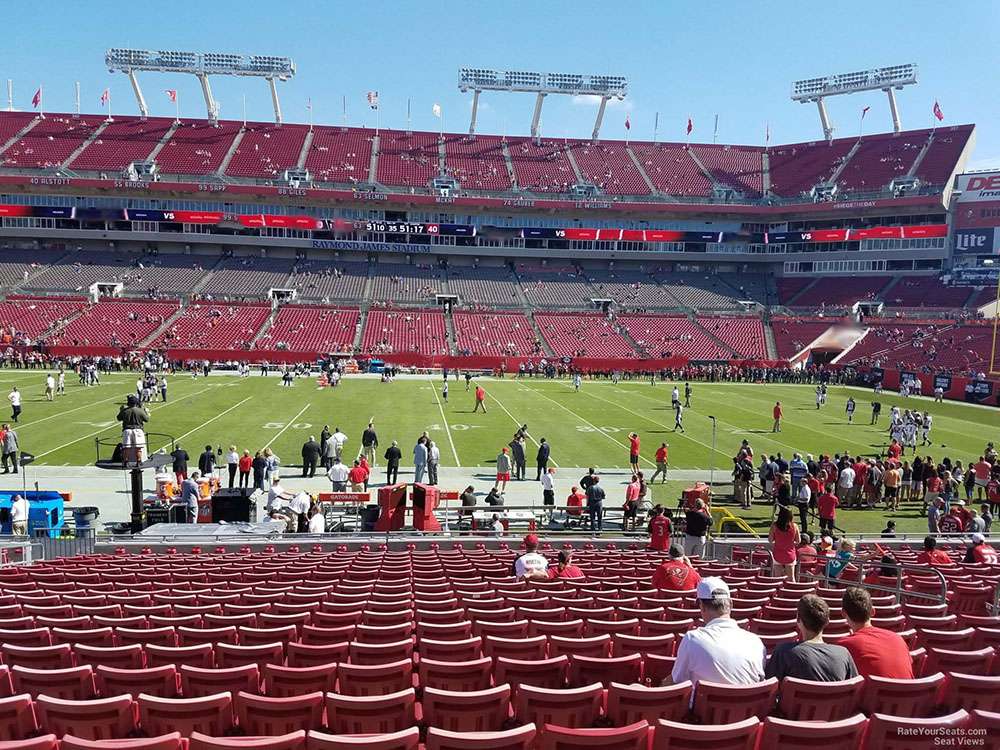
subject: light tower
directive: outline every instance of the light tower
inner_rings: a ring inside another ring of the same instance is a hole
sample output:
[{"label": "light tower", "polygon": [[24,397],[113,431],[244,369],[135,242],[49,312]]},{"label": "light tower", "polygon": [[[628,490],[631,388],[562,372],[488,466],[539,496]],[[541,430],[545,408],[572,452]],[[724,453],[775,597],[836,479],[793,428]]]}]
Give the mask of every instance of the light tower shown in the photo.
[{"label": "light tower", "polygon": [[828,141],[833,139],[834,127],[830,121],[825,104],[825,98],[829,96],[841,95],[880,90],[886,93],[888,99],[894,132],[901,132],[901,124],[894,90],[900,90],[905,86],[917,84],[917,64],[903,64],[854,72],[800,80],[792,84],[791,100],[803,103],[816,102],[824,137]]},{"label": "light tower", "polygon": [[479,68],[461,68],[459,72],[459,90],[463,92],[473,90],[473,100],[469,134],[475,134],[479,97],[483,90],[537,94],[531,125],[531,137],[538,137],[539,124],[544,98],[550,94],[595,96],[601,98],[592,135],[593,141],[598,139],[607,104],[613,97],[623,101],[628,92],[628,82],[625,76],[597,74],[593,75],[515,71],[503,71]]},{"label": "light tower", "polygon": [[217,125],[219,114],[219,106],[213,95],[209,79],[209,75],[225,75],[263,78],[268,82],[277,125],[282,123],[282,113],[275,81],[287,81],[295,75],[295,65],[291,58],[267,55],[246,55],[210,52],[200,53],[177,51],[157,51],[121,48],[111,48],[106,52],[105,59],[109,72],[121,71],[129,77],[142,118],[148,117],[148,108],[137,77],[137,71],[192,74],[199,79],[205,101],[208,120]]}]

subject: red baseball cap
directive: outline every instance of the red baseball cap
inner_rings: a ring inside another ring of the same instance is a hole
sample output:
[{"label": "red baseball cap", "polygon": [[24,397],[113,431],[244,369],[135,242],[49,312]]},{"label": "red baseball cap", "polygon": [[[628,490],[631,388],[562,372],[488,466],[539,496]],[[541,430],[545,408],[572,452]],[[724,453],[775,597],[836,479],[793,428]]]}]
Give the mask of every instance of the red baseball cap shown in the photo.
[{"label": "red baseball cap", "polygon": [[523,540],[524,544],[528,546],[537,546],[539,542],[539,537],[535,534],[532,533],[525,536]]}]

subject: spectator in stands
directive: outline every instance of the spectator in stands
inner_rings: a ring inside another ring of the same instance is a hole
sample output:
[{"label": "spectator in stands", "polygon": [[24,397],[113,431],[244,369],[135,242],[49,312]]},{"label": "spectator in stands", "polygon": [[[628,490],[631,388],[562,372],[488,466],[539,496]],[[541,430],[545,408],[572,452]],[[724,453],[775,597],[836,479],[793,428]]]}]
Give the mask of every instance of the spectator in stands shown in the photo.
[{"label": "spectator in stands", "polygon": [[694,507],[686,511],[685,516],[686,525],[685,530],[684,554],[689,557],[701,557],[704,553],[707,534],[712,524],[712,518],[703,501],[699,499],[695,501]]},{"label": "spectator in stands", "polygon": [[303,445],[301,450],[302,462],[302,478],[311,478],[315,476],[316,468],[321,456],[321,448],[314,436],[310,436],[308,440]]},{"label": "spectator in stands", "polygon": [[200,475],[199,471],[194,471],[189,478],[185,478],[180,486],[180,502],[187,507],[187,523],[196,523],[198,514],[198,506],[200,495],[200,490],[198,482]]},{"label": "spectator in stands", "polygon": [[983,533],[972,533],[971,540],[971,544],[967,550],[963,560],[964,563],[975,563],[987,565],[996,565],[998,562],[998,555],[995,549],[987,543]]},{"label": "spectator in stands", "polygon": [[670,539],[672,531],[672,524],[671,519],[666,516],[662,507],[658,505],[652,509],[652,516],[648,524],[647,529],[650,536],[649,549],[656,551],[666,551],[670,543]]},{"label": "spectator in stands", "polygon": [[871,619],[874,613],[869,592],[861,587],[850,587],[845,591],[842,601],[842,609],[852,634],[838,642],[851,653],[859,674],[866,676],[876,676],[894,679],[914,679],[912,661],[906,641],[897,633],[871,625]]},{"label": "spectator in stands", "polygon": [[532,533],[525,536],[523,541],[526,552],[514,560],[513,567],[514,575],[519,578],[528,579],[536,578],[543,579],[548,579],[548,559],[537,551],[539,541],[538,536]]},{"label": "spectator in stands", "polygon": [[563,549],[558,553],[557,564],[555,567],[549,567],[547,573],[548,579],[563,579],[567,578],[578,579],[582,579],[586,577],[581,569],[572,563],[572,550]]},{"label": "spectator in stands", "polygon": [[[675,591],[694,591],[701,579],[700,574],[694,569],[689,560],[678,545],[674,544],[669,547],[669,558],[663,562],[654,570],[651,583],[653,587],[660,590]],[[659,518],[663,518],[662,513]]]},{"label": "spectator in stands", "polygon": [[858,671],[850,652],[840,645],[828,644],[823,641],[823,632],[830,620],[830,610],[826,601],[813,594],[806,594],[798,601],[796,626],[801,640],[795,643],[780,643],[775,649],[765,668],[765,678],[774,677],[780,681],[786,677],[821,682],[830,682],[846,680],[858,676]]},{"label": "spectator in stands", "polygon": [[773,566],[772,567],[772,576],[783,576],[794,582],[796,578],[797,547],[800,541],[800,534],[798,528],[792,519],[792,513],[788,507],[780,507],[776,518],[770,529],[768,538],[772,545]]},{"label": "spectator in stands", "polygon": [[247,489],[249,486],[249,481],[250,473],[253,467],[253,459],[250,454],[249,450],[244,450],[238,461],[239,475],[239,485],[240,489]]},{"label": "spectator in stands", "polygon": [[704,626],[686,632],[680,642],[670,680],[676,684],[690,679],[696,686],[703,681],[730,684],[751,684],[763,680],[766,649],[759,636],[741,628],[731,616],[732,600],[729,587],[721,578],[709,577],[701,580],[695,589]]},{"label": "spectator in stands", "polygon": [[402,456],[401,450],[399,449],[397,441],[393,440],[391,445],[385,452],[384,457],[387,463],[386,470],[386,483],[390,485],[396,484],[398,480],[398,472],[399,466]]}]

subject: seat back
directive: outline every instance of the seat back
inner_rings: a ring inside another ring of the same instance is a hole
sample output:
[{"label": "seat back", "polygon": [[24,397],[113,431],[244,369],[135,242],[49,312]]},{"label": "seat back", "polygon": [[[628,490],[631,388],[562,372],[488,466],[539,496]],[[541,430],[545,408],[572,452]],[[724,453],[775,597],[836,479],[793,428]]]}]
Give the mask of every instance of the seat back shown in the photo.
[{"label": "seat back", "polygon": [[765,718],[760,740],[760,747],[794,750],[810,750],[819,744],[826,747],[857,748],[868,722],[867,718],[859,713],[847,718],[835,721],[794,721],[773,717]]},{"label": "seat back", "polygon": [[425,746],[426,750],[528,750],[533,746],[537,732],[534,724],[528,724],[517,728],[499,732],[453,732],[432,727],[428,730]]},{"label": "seat back", "polygon": [[354,696],[331,693],[326,695],[327,724],[331,731],[338,734],[375,734],[400,731],[413,725],[415,721],[415,693],[412,687],[405,690],[384,695]]},{"label": "seat back", "polygon": [[746,685],[734,685],[702,681],[697,684],[695,691],[694,713],[704,724],[724,724],[738,722],[753,716],[761,717],[769,715],[773,709],[778,688],[778,682],[774,677],[762,682]]},{"label": "seat back", "polygon": [[98,692],[105,697],[123,694],[137,695],[141,693],[167,698],[177,696],[177,673],[174,665],[168,664],[158,667],[149,667],[141,669],[122,669],[101,665],[96,668],[95,680]]},{"label": "seat back", "polygon": [[407,658],[400,661],[373,665],[339,663],[338,668],[338,692],[344,695],[361,696],[383,695],[402,691],[412,686],[413,661]]},{"label": "seat back", "polygon": [[940,738],[945,735],[942,731],[955,731],[970,725],[970,715],[963,709],[951,714],[929,718],[912,718],[893,716],[875,712],[870,717],[865,741],[867,748],[886,750],[929,750],[940,746]]},{"label": "seat back", "polygon": [[500,731],[507,718],[511,694],[510,685],[500,685],[496,687],[473,691],[457,692],[426,687],[422,699],[423,720],[426,725],[456,732]]},{"label": "seat back", "polygon": [[783,718],[794,721],[818,721],[831,722],[849,718],[855,715],[858,711],[865,680],[860,675],[850,679],[842,681],[818,682],[786,677],[781,681],[779,707]]},{"label": "seat back", "polygon": [[280,735],[300,730],[304,732],[322,728],[324,705],[324,694],[321,690],[312,693],[283,697],[266,697],[243,692],[238,693],[236,699],[236,711],[240,728],[248,734],[265,736]]},{"label": "seat back", "polygon": [[680,721],[688,714],[693,687],[689,680],[677,684],[648,687],[641,685],[629,685],[612,682],[609,686],[607,697],[607,717],[613,725],[621,726],[633,723],[644,719],[653,725],[660,719],[671,721]]},{"label": "seat back", "polygon": [[519,686],[514,703],[515,716],[521,723],[534,723],[537,727],[553,724],[565,727],[592,727],[600,712],[604,692],[602,683],[595,683],[584,687],[556,690],[526,685]]},{"label": "seat back", "polygon": [[39,724],[43,731],[50,732],[60,736],[70,733],[85,739],[96,740],[105,740],[125,737],[135,729],[133,699],[128,694],[93,700],[63,700],[43,695],[35,700],[35,709]]},{"label": "seat back", "polygon": [[419,729],[415,726],[398,732],[364,736],[348,735],[334,735],[316,731],[310,732],[308,736],[307,750],[418,750],[420,737]]},{"label": "seat back", "polygon": [[163,698],[146,694],[139,694],[137,701],[139,708],[140,722],[145,731],[155,734],[175,730],[186,736],[196,731],[212,736],[221,736],[230,730],[233,724],[232,697],[229,692],[194,698]]},{"label": "seat back", "polygon": [[217,669],[206,669],[183,664],[179,669],[182,693],[186,698],[199,697],[226,692],[234,694],[241,691],[257,693],[260,688],[260,674],[256,663],[243,666]]},{"label": "seat back", "polygon": [[539,745],[542,750],[570,750],[576,748],[602,748],[602,750],[644,750],[648,747],[649,737],[649,724],[644,720],[623,727],[603,728],[574,728],[552,725],[545,725]]}]

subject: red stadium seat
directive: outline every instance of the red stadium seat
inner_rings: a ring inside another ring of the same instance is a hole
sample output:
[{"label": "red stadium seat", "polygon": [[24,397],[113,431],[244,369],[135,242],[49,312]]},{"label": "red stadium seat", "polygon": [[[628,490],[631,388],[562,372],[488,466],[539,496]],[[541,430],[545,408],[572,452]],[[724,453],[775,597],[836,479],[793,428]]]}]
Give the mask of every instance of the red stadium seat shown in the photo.
[{"label": "red stadium seat", "polygon": [[994,650],[988,647],[983,649],[958,651],[952,650],[929,648],[924,672],[959,672],[964,674],[981,675],[990,674],[990,670],[994,656]]},{"label": "red stadium seat", "polygon": [[760,738],[760,748],[779,748],[791,750],[811,750],[819,745],[849,749],[858,747],[868,722],[866,717],[860,713],[851,717],[834,721],[794,721],[771,717],[765,719]]},{"label": "red stadium seat", "polygon": [[787,677],[782,680],[780,687],[779,711],[784,718],[793,721],[814,721],[833,722],[849,718],[855,715],[858,711],[865,680],[860,676],[842,681],[819,682]]},{"label": "red stadium seat", "polygon": [[942,706],[949,711],[956,711],[963,708],[968,711],[979,710],[990,712],[1000,712],[1000,676],[987,676],[966,674],[951,672],[947,676],[942,696]]},{"label": "red stadium seat", "polygon": [[321,644],[299,643],[294,642],[287,644],[287,666],[301,668],[346,661],[348,657],[349,642],[345,642]]},{"label": "red stadium seat", "polygon": [[172,647],[176,645],[176,629],[172,627],[146,628],[129,628],[119,627],[114,630],[119,646],[138,644],[146,646]]},{"label": "red stadium seat", "polygon": [[658,721],[654,728],[653,746],[658,750],[755,750],[762,722],[756,717],[751,717],[742,721],[723,725],[696,725],[664,720]]},{"label": "red stadium seat", "polygon": [[85,666],[48,670],[32,669],[15,665],[11,670],[14,693],[28,693],[35,697],[42,694],[52,697],[74,700],[83,700],[93,698],[95,694],[95,688],[93,671],[90,666]]},{"label": "red stadium seat", "polygon": [[972,712],[972,719],[970,725],[979,731],[984,740],[984,747],[995,747],[1000,746],[1000,713],[988,712],[980,710],[976,710]]},{"label": "red stadium seat", "polygon": [[125,738],[135,727],[135,717],[132,696],[124,695],[93,700],[63,700],[44,695],[38,697],[35,702],[35,709],[39,724],[43,731],[61,736],[71,733],[83,739],[100,740]]},{"label": "red stadium seat", "polygon": [[148,733],[161,734],[175,730],[186,736],[196,731],[212,736],[221,736],[230,730],[233,724],[232,696],[228,693],[221,693],[216,695],[193,698],[162,698],[141,693],[137,699],[141,727]]},{"label": "red stadium seat", "polygon": [[650,653],[666,656],[674,656],[676,645],[676,637],[672,634],[656,636],[635,636],[623,634],[618,634],[613,638],[612,656],[618,657],[636,653],[645,656]]},{"label": "red stadium seat", "polygon": [[[499,731],[508,718],[511,692],[509,684],[476,691],[456,692],[425,687],[422,699],[423,721],[428,726],[455,732],[470,732]],[[529,688],[522,688],[522,692]]]},{"label": "red stadium seat", "polygon": [[236,710],[240,729],[250,735],[280,735],[299,730],[307,731],[323,727],[324,693],[320,692],[284,697],[267,697],[241,692],[236,696]]},{"label": "red stadium seat", "polygon": [[421,658],[418,667],[420,685],[426,688],[455,691],[467,691],[484,690],[491,685],[493,670],[493,661],[487,657],[458,662],[439,661]]},{"label": "red stadium seat", "polygon": [[552,689],[559,689],[566,685],[569,663],[568,656],[559,656],[553,658],[534,661],[527,661],[507,659],[503,657],[497,659],[494,676],[497,684],[509,683],[515,691],[521,685],[530,685]]},{"label": "red stadium seat", "polygon": [[8,741],[13,740],[19,740],[29,737],[37,732],[37,726],[32,706],[31,695],[23,694],[0,699],[0,740]]},{"label": "red stadium seat", "polygon": [[539,750],[569,750],[575,748],[604,748],[608,750],[646,750],[649,740],[649,724],[644,720],[624,727],[608,728],[571,728],[552,725],[546,725],[540,735]]},{"label": "red stadium seat", "polygon": [[49,646],[20,646],[5,642],[0,649],[4,663],[10,666],[17,665],[37,669],[60,669],[73,667],[73,654],[70,644],[61,644]]},{"label": "red stadium seat", "polygon": [[512,659],[529,661],[545,658],[546,653],[547,639],[544,635],[531,638],[503,638],[495,636],[485,636],[483,644],[483,655],[495,659],[501,657]]},{"label": "red stadium seat", "polygon": [[60,743],[55,735],[49,734],[44,736],[17,741],[0,741],[0,750],[60,750]]},{"label": "red stadium seat", "polygon": [[60,750],[181,750],[185,747],[184,742],[179,732],[172,733],[155,737],[111,740],[90,740],[70,735],[65,735],[60,742]]},{"label": "red stadium seat", "polygon": [[574,637],[554,635],[549,637],[549,655],[554,657],[562,655],[571,656],[576,655],[597,658],[608,658],[612,640],[611,636],[606,634],[596,636],[586,637]]},{"label": "red stadium seat", "polygon": [[193,733],[188,742],[188,750],[228,750],[232,748],[256,748],[260,750],[305,750],[307,746],[306,732],[301,730],[278,736],[244,737],[210,737],[197,732]]},{"label": "red stadium seat", "polygon": [[226,627],[201,628],[185,627],[180,627],[176,629],[179,646],[184,647],[203,644],[224,643],[235,644],[239,642],[237,629],[234,625]]},{"label": "red stadium seat", "polygon": [[482,638],[477,636],[465,639],[442,641],[431,639],[417,639],[417,645],[421,659],[430,659],[436,661],[467,661],[479,658],[482,654]]},{"label": "red stadium seat", "polygon": [[396,693],[412,687],[413,661],[406,659],[385,664],[363,665],[340,663],[338,669],[339,692],[345,695],[360,696]]},{"label": "red stadium seat", "polygon": [[146,653],[148,667],[159,667],[165,665],[174,665],[178,667],[185,664],[202,668],[212,668],[215,664],[215,653],[212,644],[204,644],[186,647],[175,647],[147,644],[144,649]]},{"label": "red stadium seat", "polygon": [[366,665],[382,665],[396,662],[406,659],[412,659],[414,645],[412,639],[408,639],[391,643],[375,644],[360,643],[356,641],[350,642],[349,659],[353,664]]},{"label": "red stadium seat", "polygon": [[607,696],[607,718],[614,726],[624,726],[644,719],[653,725],[660,719],[671,721],[680,721],[688,714],[693,687],[689,680],[674,685],[646,687],[641,685],[625,685],[613,682],[609,686]]},{"label": "red stadium seat", "polygon": [[420,735],[418,727],[411,727],[400,732],[375,735],[333,735],[315,731],[309,733],[307,740],[307,750],[418,750]]},{"label": "red stadium seat", "polygon": [[214,645],[216,662],[219,668],[226,668],[269,663],[284,664],[284,642],[274,642],[273,643],[253,645],[236,645],[225,643],[218,643]]},{"label": "red stadium seat", "polygon": [[874,712],[870,717],[864,745],[865,750],[927,750],[940,747],[941,737],[949,737],[934,730],[959,730],[969,726],[971,717],[964,709],[951,714],[929,718],[908,718],[891,716]]},{"label": "red stadium seat", "polygon": [[554,724],[565,727],[590,727],[594,725],[600,713],[604,692],[603,686],[599,682],[587,686],[569,689],[555,690],[527,685],[519,685],[514,703],[514,714],[521,723],[533,723],[537,726],[544,726]]},{"label": "red stadium seat", "polygon": [[339,734],[374,734],[400,731],[413,725],[415,721],[415,694],[413,688],[394,693],[371,696],[351,696],[331,693],[326,696],[327,724],[331,732]]},{"label": "red stadium seat", "polygon": [[536,728],[532,723],[517,728],[499,732],[452,732],[431,727],[428,731],[425,746],[427,750],[529,750],[533,745],[536,735]]},{"label": "red stadium seat", "polygon": [[642,666],[642,656],[638,654],[632,654],[623,657],[605,658],[596,658],[574,655],[570,656],[569,681],[570,686],[590,685],[595,682],[602,683],[606,688],[612,681],[624,684],[631,684],[640,682]]},{"label": "red stadium seat", "polygon": [[272,697],[281,697],[304,694],[318,691],[325,692],[334,690],[336,686],[337,672],[337,663],[331,663],[304,668],[300,668],[269,664],[264,666],[264,676],[265,694]]},{"label": "red stadium seat", "polygon": [[937,697],[945,681],[945,674],[937,673],[921,678],[906,680],[870,676],[866,678],[861,699],[861,710],[869,715],[877,711],[884,711],[887,715],[913,717],[933,716],[937,701]]},{"label": "red stadium seat", "polygon": [[260,674],[256,663],[242,666],[218,669],[208,669],[183,665],[179,669],[182,693],[185,698],[199,697],[226,692],[235,694],[241,691],[256,693],[260,691]]},{"label": "red stadium seat", "polygon": [[97,666],[95,680],[98,692],[105,697],[126,694],[137,695],[141,693],[167,698],[177,696],[178,681],[176,668],[171,664],[158,667],[150,667],[143,669],[120,669],[103,666]]},{"label": "red stadium seat", "polygon": [[758,683],[747,685],[734,685],[702,681],[696,685],[693,712],[703,724],[723,724],[737,722],[752,716],[767,717],[773,710],[778,689],[778,682],[774,677]]},{"label": "red stadium seat", "polygon": [[73,651],[79,664],[88,664],[95,668],[102,665],[122,669],[137,669],[142,667],[144,662],[144,651],[142,646],[137,644],[113,647],[104,647],[74,644]]}]

